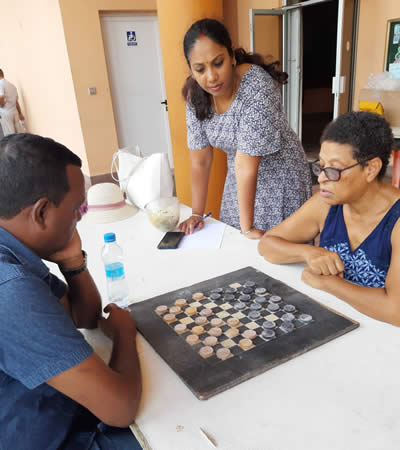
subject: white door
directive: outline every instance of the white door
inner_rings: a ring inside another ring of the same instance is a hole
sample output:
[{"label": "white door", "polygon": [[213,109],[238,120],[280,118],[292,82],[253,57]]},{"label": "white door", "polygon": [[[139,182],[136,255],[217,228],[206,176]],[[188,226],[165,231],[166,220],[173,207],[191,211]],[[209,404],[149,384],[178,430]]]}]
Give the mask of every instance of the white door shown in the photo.
[{"label": "white door", "polygon": [[159,30],[157,16],[153,15],[132,15],[101,15],[101,21],[104,46],[117,131],[120,148],[138,146],[143,156],[161,152],[167,153],[172,167],[172,156],[169,126],[160,47]]}]

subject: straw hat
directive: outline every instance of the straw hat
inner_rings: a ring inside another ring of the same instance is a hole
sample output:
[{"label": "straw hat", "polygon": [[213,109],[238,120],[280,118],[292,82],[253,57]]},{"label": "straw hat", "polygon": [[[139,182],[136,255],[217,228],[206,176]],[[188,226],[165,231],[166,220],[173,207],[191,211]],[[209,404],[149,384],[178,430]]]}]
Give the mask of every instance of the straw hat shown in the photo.
[{"label": "straw hat", "polygon": [[125,200],[122,192],[116,184],[110,183],[99,183],[90,187],[87,192],[87,213],[83,216],[82,221],[89,223],[98,224],[118,221],[126,219],[136,214],[138,210],[136,206],[127,204]]}]

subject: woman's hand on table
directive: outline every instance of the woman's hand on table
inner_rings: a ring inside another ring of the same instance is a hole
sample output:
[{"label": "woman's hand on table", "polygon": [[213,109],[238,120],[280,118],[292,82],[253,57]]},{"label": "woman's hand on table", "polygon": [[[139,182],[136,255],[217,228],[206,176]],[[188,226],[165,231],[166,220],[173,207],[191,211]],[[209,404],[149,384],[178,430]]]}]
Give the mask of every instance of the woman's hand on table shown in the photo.
[{"label": "woman's hand on table", "polygon": [[313,246],[309,245],[311,246],[307,246],[307,251],[305,255],[304,259],[309,269],[313,274],[318,275],[337,275],[344,272],[344,265],[339,255],[335,252],[327,250],[323,248]]},{"label": "woman's hand on table", "polygon": [[266,231],[254,228],[251,228],[248,232],[244,233],[242,233],[245,237],[249,239],[256,240],[261,239],[265,232]]},{"label": "woman's hand on table", "polygon": [[204,221],[202,217],[196,216],[192,216],[187,219],[179,224],[178,229],[186,234],[192,234],[195,230],[199,230],[203,228],[204,224]]},{"label": "woman's hand on table", "polygon": [[316,274],[311,271],[309,267],[307,267],[303,270],[302,274],[302,278],[301,276],[303,282],[316,289],[319,289],[326,290],[325,287],[326,281],[336,276],[343,279],[343,272],[339,273],[336,275],[326,275]]}]

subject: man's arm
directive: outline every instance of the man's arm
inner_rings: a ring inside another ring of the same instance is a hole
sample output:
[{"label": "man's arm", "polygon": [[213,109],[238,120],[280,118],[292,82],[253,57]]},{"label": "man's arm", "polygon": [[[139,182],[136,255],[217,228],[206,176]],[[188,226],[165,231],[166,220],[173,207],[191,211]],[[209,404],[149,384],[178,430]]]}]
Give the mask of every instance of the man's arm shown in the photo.
[{"label": "man's arm", "polygon": [[400,273],[400,224],[398,220],[392,232],[392,253],[390,265],[387,275],[384,288],[366,287],[357,285],[342,279],[341,277],[332,275],[318,275],[312,272],[307,268],[303,273],[302,277],[303,281],[315,288],[324,290],[332,294],[348,303],[362,313],[367,315],[375,319],[393,324],[400,327],[400,286],[398,274]]},{"label": "man's arm", "polygon": [[76,401],[88,409],[98,418],[105,423],[112,426],[123,427],[129,426],[134,420],[139,406],[142,389],[140,366],[136,346],[136,324],[129,312],[111,304],[106,307],[104,311],[110,313],[109,318],[100,320],[100,325],[103,330],[113,341],[113,348],[109,367],[95,354],[76,366],[58,375],[47,381],[49,385]]},{"label": "man's arm", "polygon": [[79,328],[97,328],[97,323],[101,316],[101,298],[96,286],[90,274],[87,269],[76,275],[72,275],[69,271],[82,267],[84,263],[84,259],[81,248],[81,241],[78,233],[76,230],[73,238],[66,248],[50,256],[49,260],[59,265],[61,271],[64,275],[68,286],[68,290],[67,295],[60,300],[63,305],[74,321],[75,325]]}]

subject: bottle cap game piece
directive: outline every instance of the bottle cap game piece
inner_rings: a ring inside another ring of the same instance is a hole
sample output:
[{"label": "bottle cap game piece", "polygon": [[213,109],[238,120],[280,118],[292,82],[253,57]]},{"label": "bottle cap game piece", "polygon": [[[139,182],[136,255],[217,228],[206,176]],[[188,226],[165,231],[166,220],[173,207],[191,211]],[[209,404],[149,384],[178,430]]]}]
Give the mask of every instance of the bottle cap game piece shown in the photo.
[{"label": "bottle cap game piece", "polygon": [[262,327],[265,329],[270,329],[275,327],[276,326],[275,322],[271,321],[267,321],[269,320],[263,322]]},{"label": "bottle cap game piece", "polygon": [[195,318],[195,321],[196,325],[203,325],[207,322],[207,318],[203,316],[199,316]]},{"label": "bottle cap game piece", "polygon": [[191,334],[186,337],[186,341],[189,345],[193,345],[199,342],[199,337],[196,335]]},{"label": "bottle cap game piece", "polygon": [[225,289],[225,293],[228,294],[233,294],[237,292],[237,289],[236,288],[228,287]]},{"label": "bottle cap game piece", "polygon": [[262,337],[263,337],[267,339],[271,339],[275,337],[276,335],[274,330],[269,329],[265,329],[264,331],[263,329],[262,335],[261,333]]},{"label": "bottle cap game piece", "polygon": [[219,359],[224,360],[230,357],[231,355],[231,351],[227,348],[220,348],[216,351],[216,355]]},{"label": "bottle cap game piece", "polygon": [[274,312],[278,310],[279,310],[279,305],[278,305],[274,303],[269,303],[267,307],[267,308],[270,312]]},{"label": "bottle cap game piece", "polygon": [[202,357],[205,358],[210,357],[214,352],[213,348],[209,346],[205,346],[201,348],[199,352]]},{"label": "bottle cap game piece", "polygon": [[250,301],[251,297],[251,296],[247,294],[243,294],[239,296],[238,300],[243,302],[247,302]]},{"label": "bottle cap game piece", "polygon": [[213,327],[208,330],[208,333],[212,336],[221,336],[222,332],[222,329],[218,327]]},{"label": "bottle cap game piece", "polygon": [[260,316],[261,316],[259,311],[255,311],[253,309],[250,313],[249,311],[248,317],[253,320],[256,320],[260,318]]},{"label": "bottle cap game piece", "polygon": [[239,343],[240,347],[241,347],[246,350],[247,349],[251,348],[253,345],[252,341],[250,339],[246,338],[242,339],[241,339]]},{"label": "bottle cap game piece", "polygon": [[305,323],[307,323],[311,322],[313,318],[312,317],[311,315],[307,314],[300,314],[299,319],[301,321]]},{"label": "bottle cap game piece", "polygon": [[266,288],[262,287],[257,288],[255,290],[255,294],[258,295],[265,294],[267,292]]},{"label": "bottle cap game piece", "polygon": [[292,313],[286,313],[282,315],[281,320],[284,321],[292,321],[296,318],[295,317]]},{"label": "bottle cap game piece", "polygon": [[258,303],[254,303],[256,302],[250,304],[250,309],[254,310],[258,310],[261,309],[261,305]]},{"label": "bottle cap game piece", "polygon": [[212,310],[208,308],[204,308],[204,309],[200,311],[200,315],[207,317],[211,315],[212,314]]},{"label": "bottle cap game piece", "polygon": [[196,300],[200,300],[204,298],[204,294],[200,292],[196,292],[198,293],[194,293],[192,296],[193,299]]},{"label": "bottle cap game piece", "polygon": [[254,330],[248,329],[243,332],[243,337],[249,339],[254,339],[257,335],[256,331]]},{"label": "bottle cap game piece", "polygon": [[288,321],[283,321],[280,327],[281,330],[287,333],[291,332],[293,331],[295,327],[293,323],[294,322]]},{"label": "bottle cap game piece", "polygon": [[234,327],[239,325],[240,323],[239,319],[232,317],[227,320],[227,324],[231,327]]},{"label": "bottle cap game piece", "polygon": [[222,293],[223,291],[223,289],[221,288],[215,288],[210,291],[212,293]]},{"label": "bottle cap game piece", "polygon": [[266,303],[267,299],[264,297],[256,297],[254,301],[262,305]]},{"label": "bottle cap game piece", "polygon": [[155,311],[156,311],[156,313],[160,315],[163,314],[168,311],[168,307],[165,305],[161,305],[157,307]]},{"label": "bottle cap game piece", "polygon": [[242,293],[245,294],[252,294],[254,291],[252,287],[245,287],[242,289]]},{"label": "bottle cap game piece", "polygon": [[245,303],[238,301],[240,302],[237,302],[233,305],[235,309],[239,310],[243,310],[246,306]]},{"label": "bottle cap game piece", "polygon": [[175,304],[177,306],[182,307],[186,305],[187,303],[186,299],[182,298],[178,299],[176,299]]},{"label": "bottle cap game piece", "polygon": [[273,295],[269,297],[269,301],[273,303],[279,303],[282,299],[281,297],[276,295]]},{"label": "bottle cap game piece", "polygon": [[213,318],[215,319],[212,319],[210,323],[211,323],[212,327],[217,327],[222,325],[223,323],[222,319],[218,318]]},{"label": "bottle cap game piece", "polygon": [[229,301],[233,301],[235,298],[236,297],[232,294],[225,294],[224,296],[224,300]]},{"label": "bottle cap game piece", "polygon": [[218,341],[217,337],[213,336],[209,336],[205,338],[204,341],[203,341],[206,346],[214,346],[216,345]]},{"label": "bottle cap game piece", "polygon": [[218,300],[221,296],[221,294],[217,293],[211,293],[209,297],[212,300]]},{"label": "bottle cap game piece", "polygon": [[249,280],[245,282],[244,285],[246,287],[253,287],[255,286],[255,282],[251,280]]},{"label": "bottle cap game piece", "polygon": [[168,323],[170,323],[176,320],[176,318],[174,314],[172,314],[168,313],[170,314],[165,314],[163,317],[164,320]]},{"label": "bottle cap game piece", "polygon": [[174,306],[170,307],[169,311],[171,314],[175,314],[175,315],[180,313],[181,311],[181,307],[179,306]]},{"label": "bottle cap game piece", "polygon": [[192,315],[196,313],[197,311],[198,310],[194,307],[188,307],[185,309],[185,313],[188,315]]},{"label": "bottle cap game piece", "polygon": [[194,326],[191,331],[193,332],[191,333],[198,335],[203,334],[205,330],[204,329],[202,326]]},{"label": "bottle cap game piece", "polygon": [[179,334],[180,334],[186,331],[187,330],[187,326],[185,324],[179,323],[180,324],[175,325],[174,330]]},{"label": "bottle cap game piece", "polygon": [[283,307],[283,310],[286,312],[292,313],[291,312],[295,311],[295,306],[290,304],[288,304]]}]

